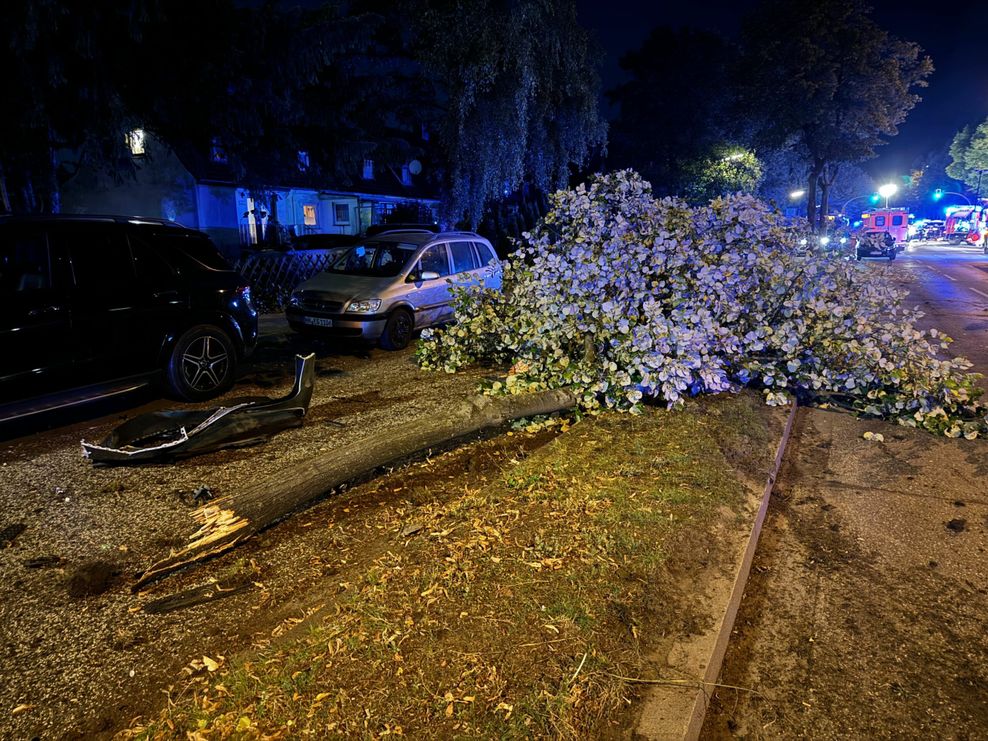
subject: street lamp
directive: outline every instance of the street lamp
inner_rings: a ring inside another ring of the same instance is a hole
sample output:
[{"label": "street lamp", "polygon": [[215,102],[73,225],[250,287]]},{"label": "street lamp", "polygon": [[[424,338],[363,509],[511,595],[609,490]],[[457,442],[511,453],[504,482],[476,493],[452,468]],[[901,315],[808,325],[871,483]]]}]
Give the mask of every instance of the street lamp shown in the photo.
[{"label": "street lamp", "polygon": [[889,183],[881,186],[878,190],[879,195],[885,199],[885,208],[889,208],[889,199],[898,192],[898,186],[893,183]]}]

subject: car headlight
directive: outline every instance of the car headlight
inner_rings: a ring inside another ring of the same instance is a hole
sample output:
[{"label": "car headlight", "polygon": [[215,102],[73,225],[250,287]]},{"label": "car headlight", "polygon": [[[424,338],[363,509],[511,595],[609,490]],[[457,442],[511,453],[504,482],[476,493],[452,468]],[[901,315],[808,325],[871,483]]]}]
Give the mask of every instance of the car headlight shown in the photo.
[{"label": "car headlight", "polygon": [[347,310],[353,313],[372,313],[380,309],[382,302],[380,299],[372,299],[368,300],[364,300],[354,301],[350,303]]},{"label": "car headlight", "polygon": [[298,306],[301,302],[301,295],[298,293],[292,293],[289,300],[289,304],[293,306]]}]

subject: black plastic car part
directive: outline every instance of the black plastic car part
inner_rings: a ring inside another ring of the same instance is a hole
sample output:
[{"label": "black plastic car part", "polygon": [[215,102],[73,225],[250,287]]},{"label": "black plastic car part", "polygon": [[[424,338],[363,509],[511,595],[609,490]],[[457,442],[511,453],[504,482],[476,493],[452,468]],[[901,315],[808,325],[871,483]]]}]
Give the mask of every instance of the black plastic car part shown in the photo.
[{"label": "black plastic car part", "polygon": [[83,455],[95,464],[124,465],[181,458],[225,448],[252,445],[265,441],[280,431],[301,425],[308,409],[313,391],[315,372],[314,355],[296,356],[295,382],[290,394],[278,399],[260,398],[242,399],[228,406],[202,410],[164,410],[141,415],[117,427],[99,444],[82,441]]}]

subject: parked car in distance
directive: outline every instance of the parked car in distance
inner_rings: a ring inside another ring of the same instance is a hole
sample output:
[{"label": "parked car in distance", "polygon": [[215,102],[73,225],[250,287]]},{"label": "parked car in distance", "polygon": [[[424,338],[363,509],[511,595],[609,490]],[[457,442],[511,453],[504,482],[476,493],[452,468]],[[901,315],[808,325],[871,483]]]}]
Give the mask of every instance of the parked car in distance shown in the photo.
[{"label": "parked car in distance", "polygon": [[876,257],[885,258],[891,261],[895,259],[897,252],[897,248],[892,235],[886,231],[872,231],[859,233],[856,237],[855,250],[856,259],[860,260],[865,257]]},{"label": "parked car in distance", "polygon": [[352,247],[327,270],[300,284],[292,294],[285,314],[293,330],[346,338],[378,341],[384,349],[401,349],[409,344],[415,330],[442,324],[452,319],[450,283],[480,283],[499,290],[501,286],[501,266],[489,241],[472,232],[433,232],[417,230],[413,231],[389,231],[367,239]]},{"label": "parked car in distance", "polygon": [[252,305],[249,286],[239,274],[232,270],[206,235],[165,220],[111,216],[0,217],[0,404],[20,403],[29,398],[125,379],[154,377],[163,380],[172,394],[187,401],[206,400],[231,387],[239,361],[252,351],[257,339],[257,313]]}]

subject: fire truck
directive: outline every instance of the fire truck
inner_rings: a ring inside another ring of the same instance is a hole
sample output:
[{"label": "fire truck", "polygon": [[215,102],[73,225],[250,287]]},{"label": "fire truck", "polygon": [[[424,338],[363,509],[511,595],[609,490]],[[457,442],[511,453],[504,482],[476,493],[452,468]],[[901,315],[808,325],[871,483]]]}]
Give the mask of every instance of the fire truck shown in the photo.
[{"label": "fire truck", "polygon": [[982,236],[988,229],[988,210],[985,206],[977,205],[970,206],[948,207],[943,238],[953,244],[959,244],[965,242],[972,244],[980,244]]},{"label": "fire truck", "polygon": [[896,244],[904,244],[908,238],[909,214],[906,208],[883,208],[861,214],[861,226],[859,230],[859,235],[864,235],[877,232],[887,232],[891,234]]}]

